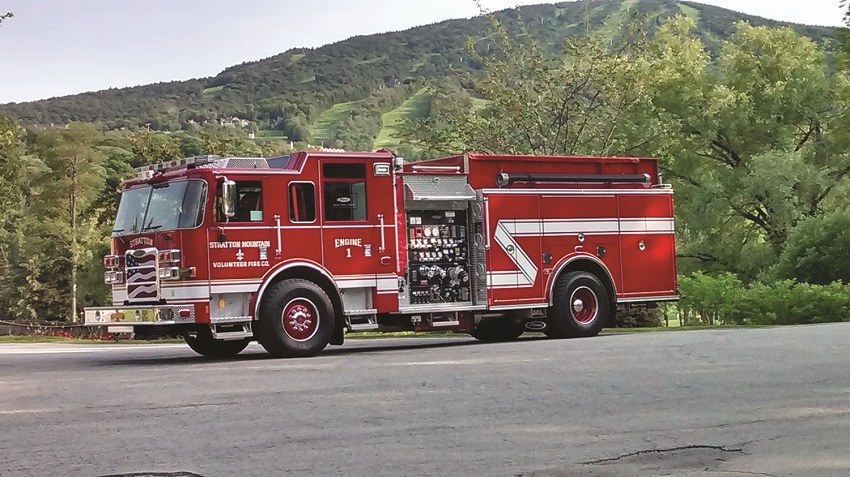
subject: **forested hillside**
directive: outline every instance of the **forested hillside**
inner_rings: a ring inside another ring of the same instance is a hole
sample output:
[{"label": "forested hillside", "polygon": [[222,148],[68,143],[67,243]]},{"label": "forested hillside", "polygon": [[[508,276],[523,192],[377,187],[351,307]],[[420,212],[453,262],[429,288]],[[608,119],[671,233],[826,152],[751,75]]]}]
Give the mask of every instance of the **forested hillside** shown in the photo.
[{"label": "forested hillside", "polygon": [[[421,91],[422,82],[470,72],[481,72],[481,64],[467,52],[467,40],[474,39],[477,52],[485,54],[492,46],[486,18],[453,20],[403,31],[352,38],[315,49],[292,49],[273,57],[228,68],[214,77],[87,93],[27,103],[1,105],[0,111],[10,113],[25,125],[61,125],[72,121],[97,122],[107,129],[148,127],[154,130],[195,130],[201,125],[233,118],[248,120],[259,135],[298,141],[332,144],[351,149],[371,148],[382,127],[382,115],[390,112]],[[593,30],[606,31],[615,39],[623,22],[634,15],[642,15],[651,31],[662,19],[683,13],[697,20],[696,33],[714,53],[733,28],[736,21],[745,20],[754,25],[778,26],[779,23],[697,3],[668,0],[595,0],[523,7],[496,13],[496,17],[514,36],[530,34],[554,53],[562,51],[565,38]],[[794,25],[795,31],[822,43],[832,37],[833,29]]]}]

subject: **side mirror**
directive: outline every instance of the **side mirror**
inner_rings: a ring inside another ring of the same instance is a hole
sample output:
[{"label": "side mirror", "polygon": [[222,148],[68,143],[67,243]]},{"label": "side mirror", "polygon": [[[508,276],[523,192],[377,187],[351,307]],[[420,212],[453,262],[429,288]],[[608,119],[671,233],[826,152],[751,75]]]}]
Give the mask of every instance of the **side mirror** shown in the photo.
[{"label": "side mirror", "polygon": [[236,214],[236,202],[237,194],[235,181],[224,179],[221,184],[222,212],[228,218],[233,218]]}]

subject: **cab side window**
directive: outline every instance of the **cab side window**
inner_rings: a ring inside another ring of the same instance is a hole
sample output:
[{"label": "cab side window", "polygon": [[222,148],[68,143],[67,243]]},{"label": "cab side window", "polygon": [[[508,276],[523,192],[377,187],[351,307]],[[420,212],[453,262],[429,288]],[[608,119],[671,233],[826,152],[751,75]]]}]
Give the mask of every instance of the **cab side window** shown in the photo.
[{"label": "cab side window", "polygon": [[[236,189],[237,193],[236,204],[236,215],[229,220],[232,222],[263,222],[263,208],[262,181],[236,181]],[[228,220],[223,214],[222,208],[220,204],[220,195],[217,195],[217,200],[219,204],[216,208],[219,222],[224,222]]]},{"label": "cab side window", "polygon": [[332,163],[323,165],[323,191],[324,217],[325,221],[362,221],[367,219],[365,187],[366,169],[366,164],[337,164]]},{"label": "cab side window", "polygon": [[313,223],[316,219],[315,187],[313,183],[301,182],[293,182],[289,184],[288,196],[289,194],[289,209],[290,221],[294,223]]}]

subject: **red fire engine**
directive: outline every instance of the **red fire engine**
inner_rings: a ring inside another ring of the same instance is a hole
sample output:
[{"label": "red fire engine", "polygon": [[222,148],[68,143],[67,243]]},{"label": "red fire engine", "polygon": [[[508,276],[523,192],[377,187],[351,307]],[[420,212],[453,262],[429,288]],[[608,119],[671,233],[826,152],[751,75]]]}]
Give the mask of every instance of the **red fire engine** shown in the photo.
[{"label": "red fire engine", "polygon": [[370,153],[307,151],[269,159],[204,156],[138,169],[139,177],[125,182],[112,236],[111,254],[104,257],[106,283],[112,285],[113,306],[85,309],[86,325],[131,328],[137,337],[182,335],[195,352],[214,357],[234,356],[255,339],[274,357],[314,356],[329,344],[342,344],[346,332],[450,330],[469,333],[483,341],[514,340],[525,331],[540,331],[553,338],[596,336],[618,307],[676,299],[676,284],[672,190],[661,182],[654,159],[485,155],[467,154],[407,164],[387,151]]}]

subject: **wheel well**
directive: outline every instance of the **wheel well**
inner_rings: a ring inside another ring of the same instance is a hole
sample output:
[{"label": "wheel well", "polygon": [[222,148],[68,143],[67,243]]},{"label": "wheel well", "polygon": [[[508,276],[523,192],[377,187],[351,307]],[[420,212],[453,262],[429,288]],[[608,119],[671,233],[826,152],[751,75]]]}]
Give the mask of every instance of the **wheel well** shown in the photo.
[{"label": "wheel well", "polygon": [[605,288],[608,295],[609,303],[609,310],[612,317],[616,310],[616,291],[609,272],[603,265],[592,260],[579,258],[568,263],[559,270],[553,280],[549,298],[550,306],[554,298],[551,292],[554,288],[554,284],[563,274],[578,271],[589,273],[595,276],[601,281]]},{"label": "wheel well", "polygon": [[[337,338],[337,333],[342,336],[341,330],[343,329],[345,322],[343,318],[343,307],[341,298],[334,284],[329,278],[319,271],[310,267],[302,266],[296,266],[286,269],[274,276],[265,289],[264,292],[272,285],[286,279],[296,278],[308,280],[316,284],[323,289],[330,299],[335,313],[335,329],[334,338]],[[258,304],[262,297],[257,297]],[[331,344],[336,344],[333,339]]]}]

